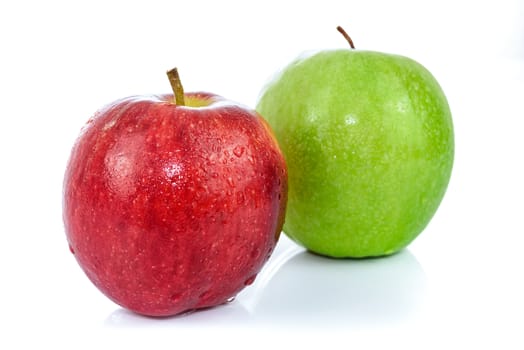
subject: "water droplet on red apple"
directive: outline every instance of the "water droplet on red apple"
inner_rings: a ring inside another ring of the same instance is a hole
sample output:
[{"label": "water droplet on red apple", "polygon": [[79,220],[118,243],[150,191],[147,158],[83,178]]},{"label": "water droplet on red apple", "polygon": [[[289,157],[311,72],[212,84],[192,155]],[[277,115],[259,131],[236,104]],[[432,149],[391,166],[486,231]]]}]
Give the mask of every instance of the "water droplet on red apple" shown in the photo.
[{"label": "water droplet on red apple", "polygon": [[229,298],[225,301],[228,303],[230,303],[234,301],[236,297],[234,296]]},{"label": "water droplet on red apple", "polygon": [[244,285],[247,286],[252,284],[256,278],[257,275],[256,274],[252,276],[245,280]]},{"label": "water droplet on red apple", "polygon": [[220,144],[222,140],[220,139],[216,139],[214,143],[212,145],[212,151],[216,153],[217,153],[221,152],[221,148]]},{"label": "water droplet on red apple", "polygon": [[182,296],[182,294],[180,293],[174,293],[176,294],[172,294],[170,298],[172,302],[176,302],[175,303],[180,301]]},{"label": "water droplet on red apple", "polygon": [[243,146],[236,146],[233,151],[234,155],[238,157],[241,157],[243,155],[244,151],[245,150]]},{"label": "water droplet on red apple", "polygon": [[210,292],[209,290],[204,292],[199,295],[199,300],[202,302],[207,302],[207,301],[210,297],[212,295],[211,290]]},{"label": "water droplet on red apple", "polygon": [[255,248],[251,253],[251,258],[254,259],[258,258],[258,257],[260,254],[260,250],[259,248]]},{"label": "water droplet on red apple", "polygon": [[239,191],[239,193],[238,191],[236,195],[237,203],[238,204],[243,204],[245,201],[245,199],[243,191]]},{"label": "water droplet on red apple", "polygon": [[71,244],[68,245],[70,246],[68,246],[71,253],[74,254],[75,254],[75,251]]}]

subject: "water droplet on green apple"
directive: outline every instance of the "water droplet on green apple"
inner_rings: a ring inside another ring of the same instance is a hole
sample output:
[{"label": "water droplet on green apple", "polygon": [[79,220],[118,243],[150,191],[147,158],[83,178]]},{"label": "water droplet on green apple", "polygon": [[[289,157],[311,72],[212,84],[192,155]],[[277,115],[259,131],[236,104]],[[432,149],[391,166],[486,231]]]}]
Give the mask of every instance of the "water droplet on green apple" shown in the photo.
[{"label": "water droplet on green apple", "polygon": [[345,118],[345,121],[344,121],[346,125],[354,125],[358,123],[358,117],[356,115],[352,114],[348,114]]}]

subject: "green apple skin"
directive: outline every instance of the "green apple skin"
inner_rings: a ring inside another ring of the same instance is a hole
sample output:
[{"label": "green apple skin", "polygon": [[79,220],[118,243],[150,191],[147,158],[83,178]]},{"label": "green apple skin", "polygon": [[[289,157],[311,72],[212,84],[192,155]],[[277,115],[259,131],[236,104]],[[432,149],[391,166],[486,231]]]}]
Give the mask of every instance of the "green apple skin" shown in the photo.
[{"label": "green apple skin", "polygon": [[424,230],[439,206],[449,183],[454,159],[454,136],[451,112],[446,98],[439,84],[429,71],[413,60],[402,56],[370,51],[341,49],[316,52],[298,58],[277,75],[262,91],[256,109],[272,127],[286,159],[289,173],[288,203],[284,231],[289,237],[313,252],[332,257],[367,257],[388,255],[403,249]]}]

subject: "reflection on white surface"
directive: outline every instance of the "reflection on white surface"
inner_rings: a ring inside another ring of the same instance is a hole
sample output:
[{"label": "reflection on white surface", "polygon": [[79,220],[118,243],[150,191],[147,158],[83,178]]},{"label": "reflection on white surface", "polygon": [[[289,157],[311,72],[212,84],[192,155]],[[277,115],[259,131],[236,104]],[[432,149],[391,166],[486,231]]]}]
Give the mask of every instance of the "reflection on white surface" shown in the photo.
[{"label": "reflection on white surface", "polygon": [[188,313],[172,317],[160,318],[147,317],[139,315],[123,308],[118,308],[109,315],[105,321],[105,325],[110,327],[125,328],[160,328],[164,327],[189,328],[193,328],[196,326],[203,328],[207,326],[226,325],[232,326],[246,324],[251,318],[251,316],[241,303],[233,301],[229,303],[212,308]]},{"label": "reflection on white surface", "polygon": [[254,284],[240,293],[234,301],[214,308],[163,319],[143,317],[123,309],[119,308],[110,314],[105,323],[110,326],[125,327],[150,327],[166,326],[170,327],[231,325],[244,326],[252,325],[298,327],[310,326],[319,327],[371,326],[392,324],[408,320],[420,307],[425,287],[425,273],[415,257],[407,250],[386,258],[366,259],[332,259],[311,254],[283,237],[275,253],[259,275]]},{"label": "reflection on white surface", "polygon": [[[296,249],[295,253],[275,271],[271,271],[271,264],[262,274],[258,284],[254,285],[251,298],[245,299],[239,295],[239,301],[245,303],[254,320],[271,323],[293,324],[299,327],[309,325],[317,327],[325,324],[343,326],[372,325],[394,323],[407,319],[419,308],[425,290],[425,274],[415,257],[407,250],[386,258],[366,259],[331,259],[315,255],[305,251]],[[264,281],[266,272],[271,272],[271,279]]]}]

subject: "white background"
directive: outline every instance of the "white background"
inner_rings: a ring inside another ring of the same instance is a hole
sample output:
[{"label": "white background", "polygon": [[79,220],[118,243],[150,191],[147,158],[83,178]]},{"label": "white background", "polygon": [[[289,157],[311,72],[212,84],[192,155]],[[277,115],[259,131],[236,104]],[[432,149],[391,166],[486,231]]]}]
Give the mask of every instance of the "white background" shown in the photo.
[{"label": "white background", "polygon": [[[193,344],[217,348],[279,348],[305,345],[374,348],[472,348],[477,345],[501,349],[524,348],[524,248],[523,160],[524,142],[524,2],[517,0],[479,1],[269,1],[90,1],[4,1],[0,5],[0,335],[0,348],[56,348],[62,345],[74,348],[179,348]],[[186,90],[210,91],[254,107],[261,88],[275,72],[304,50],[343,47],[347,44],[334,28],[340,24],[351,34],[357,47],[406,55],[418,60],[433,72],[447,94],[454,117],[456,140],[456,160],[451,182],[443,204],[426,230],[404,252],[386,259],[355,261],[327,260],[309,254],[283,237],[274,255],[256,281],[228,305],[180,317],[159,320],[140,317],[120,309],[95,289],[83,274],[67,247],[61,216],[62,177],[69,152],[81,126],[102,105],[128,95],[169,92],[165,71],[178,65]]]}]

